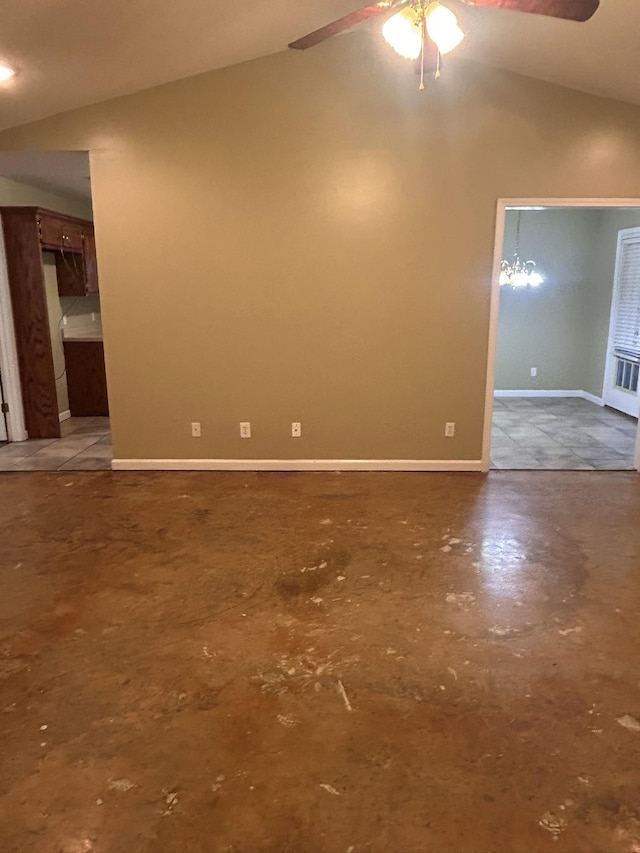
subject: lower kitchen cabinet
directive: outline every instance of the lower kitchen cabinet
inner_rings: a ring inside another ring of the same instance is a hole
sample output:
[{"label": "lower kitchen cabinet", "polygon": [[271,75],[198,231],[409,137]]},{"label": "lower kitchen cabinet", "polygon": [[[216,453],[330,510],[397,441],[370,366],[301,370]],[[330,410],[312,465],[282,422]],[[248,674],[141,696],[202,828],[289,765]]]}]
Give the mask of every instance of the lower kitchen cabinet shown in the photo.
[{"label": "lower kitchen cabinet", "polygon": [[65,340],[63,345],[65,358],[70,413],[74,417],[86,417],[109,416],[103,345],[102,341],[88,340]]}]

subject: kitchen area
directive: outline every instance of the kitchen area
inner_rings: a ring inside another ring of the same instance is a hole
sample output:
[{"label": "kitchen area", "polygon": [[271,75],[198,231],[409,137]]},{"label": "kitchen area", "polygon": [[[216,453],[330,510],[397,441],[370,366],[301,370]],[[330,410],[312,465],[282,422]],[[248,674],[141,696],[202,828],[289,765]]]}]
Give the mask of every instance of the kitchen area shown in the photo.
[{"label": "kitchen area", "polygon": [[0,471],[37,470],[97,470],[110,467],[112,457],[99,290],[93,222],[36,207],[1,207],[2,220],[9,285],[13,314],[27,441],[11,443],[0,448]]}]

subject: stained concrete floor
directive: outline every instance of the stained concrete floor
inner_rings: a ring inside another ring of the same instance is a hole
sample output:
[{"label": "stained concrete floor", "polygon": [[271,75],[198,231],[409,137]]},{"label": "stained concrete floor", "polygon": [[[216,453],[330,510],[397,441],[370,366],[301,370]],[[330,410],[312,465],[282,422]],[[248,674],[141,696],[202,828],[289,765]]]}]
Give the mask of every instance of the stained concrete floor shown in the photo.
[{"label": "stained concrete floor", "polygon": [[0,849],[5,853],[461,853],[636,853],[640,848],[640,480],[636,473],[535,472],[489,474],[252,474],[75,472],[0,474],[2,546],[0,576],[0,743]]}]

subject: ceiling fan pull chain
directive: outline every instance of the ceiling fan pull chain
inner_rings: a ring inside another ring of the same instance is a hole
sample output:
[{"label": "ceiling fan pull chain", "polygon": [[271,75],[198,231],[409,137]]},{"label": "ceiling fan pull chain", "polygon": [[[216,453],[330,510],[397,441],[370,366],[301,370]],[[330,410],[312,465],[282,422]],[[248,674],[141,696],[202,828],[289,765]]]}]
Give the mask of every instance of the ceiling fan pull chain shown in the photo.
[{"label": "ceiling fan pull chain", "polygon": [[436,64],[435,79],[439,79],[441,75],[441,53],[439,49],[437,49],[437,57]]},{"label": "ceiling fan pull chain", "polygon": [[422,32],[421,55],[421,74],[420,81],[419,90],[424,90],[424,68],[425,46],[425,23],[423,19],[422,26]]}]

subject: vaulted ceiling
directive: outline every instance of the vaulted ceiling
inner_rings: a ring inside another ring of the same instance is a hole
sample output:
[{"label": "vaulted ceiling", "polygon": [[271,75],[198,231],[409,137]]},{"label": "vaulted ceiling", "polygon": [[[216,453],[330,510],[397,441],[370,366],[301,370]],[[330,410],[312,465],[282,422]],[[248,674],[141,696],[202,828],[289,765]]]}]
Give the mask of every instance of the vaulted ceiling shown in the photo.
[{"label": "vaulted ceiling", "polygon": [[[288,42],[364,4],[363,0],[185,0],[176,3],[164,0],[4,0],[0,6],[0,60],[19,70],[14,80],[0,85],[0,129],[31,121],[94,102],[285,50]],[[510,12],[470,8],[455,0],[447,4],[459,14],[467,36],[455,56],[477,60],[578,89],[640,104],[639,46],[640,0],[601,0],[601,8],[589,23],[579,24]],[[370,38],[380,38],[379,28],[370,28]]]}]

